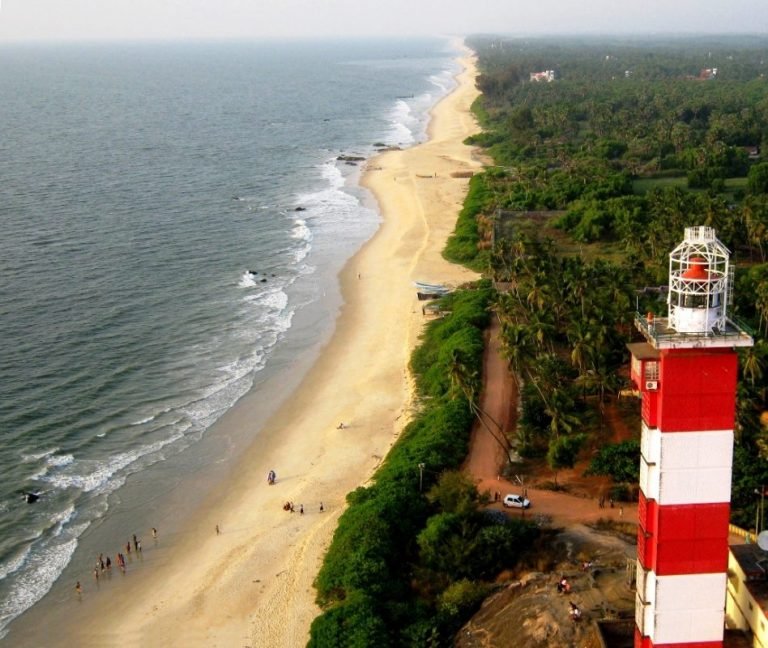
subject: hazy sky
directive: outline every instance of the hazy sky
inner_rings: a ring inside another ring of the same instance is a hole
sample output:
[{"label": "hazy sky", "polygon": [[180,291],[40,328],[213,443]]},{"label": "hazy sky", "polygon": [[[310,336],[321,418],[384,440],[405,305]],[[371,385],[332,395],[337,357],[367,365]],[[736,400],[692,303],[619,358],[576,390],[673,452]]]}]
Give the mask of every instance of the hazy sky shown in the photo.
[{"label": "hazy sky", "polygon": [[768,33],[768,0],[326,0],[0,0],[0,41],[54,39],[121,39],[309,37],[494,33],[536,34],[555,33],[648,33],[735,32]]}]

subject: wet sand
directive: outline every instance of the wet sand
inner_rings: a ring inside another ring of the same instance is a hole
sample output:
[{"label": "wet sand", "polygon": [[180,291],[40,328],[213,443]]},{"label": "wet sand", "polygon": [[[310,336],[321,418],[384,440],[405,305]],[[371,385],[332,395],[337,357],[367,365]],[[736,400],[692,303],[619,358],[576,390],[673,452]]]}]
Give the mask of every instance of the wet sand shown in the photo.
[{"label": "wet sand", "polygon": [[[456,284],[476,278],[472,272],[444,261],[440,255],[466,195],[468,179],[450,177],[451,172],[474,170],[482,166],[462,140],[479,129],[469,110],[476,95],[474,62],[466,51],[456,89],[434,107],[427,142],[404,151],[388,151],[369,161],[362,183],[373,192],[384,220],[378,232],[346,265],[340,276],[344,303],[331,339],[297,388],[266,423],[229,477],[216,487],[168,550],[149,553],[142,573],[105,592],[84,591],[83,597],[100,599],[88,602],[92,622],[78,628],[67,644],[83,646],[248,646],[293,647],[307,644],[310,623],[319,612],[312,583],[345,504],[345,494],[367,481],[407,422],[414,401],[406,364],[425,322],[412,280]],[[247,397],[221,422],[222,426],[251,426]],[[267,472],[273,468],[277,474],[276,485],[267,485]],[[295,513],[283,511],[285,501],[295,502]]]}]

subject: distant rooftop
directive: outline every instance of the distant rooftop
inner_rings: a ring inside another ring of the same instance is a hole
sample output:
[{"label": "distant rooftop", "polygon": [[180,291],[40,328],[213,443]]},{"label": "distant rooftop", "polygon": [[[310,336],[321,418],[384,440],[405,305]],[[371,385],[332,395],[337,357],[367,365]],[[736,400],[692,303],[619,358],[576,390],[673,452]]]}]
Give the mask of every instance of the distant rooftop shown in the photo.
[{"label": "distant rooftop", "polygon": [[730,546],[730,551],[744,572],[747,579],[745,584],[753,598],[761,607],[765,616],[768,611],[768,552],[763,550],[756,544],[735,544]]}]

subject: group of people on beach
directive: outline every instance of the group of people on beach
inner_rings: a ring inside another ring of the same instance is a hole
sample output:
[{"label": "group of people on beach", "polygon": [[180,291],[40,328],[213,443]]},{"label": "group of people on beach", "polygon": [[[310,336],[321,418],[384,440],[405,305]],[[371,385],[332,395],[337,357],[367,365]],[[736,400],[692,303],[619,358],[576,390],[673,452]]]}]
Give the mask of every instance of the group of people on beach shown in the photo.
[{"label": "group of people on beach", "polygon": [[[283,511],[288,511],[292,513],[295,512],[295,507],[294,503],[290,501],[286,501],[283,506]],[[304,508],[303,504],[299,504],[299,512],[302,516],[304,513]],[[324,512],[324,506],[323,502],[320,502],[319,507],[319,512]]]},{"label": "group of people on beach", "polygon": [[[105,576],[110,577],[112,572],[112,561],[110,557],[100,553],[97,559],[92,573],[95,581],[98,585],[100,577]],[[125,548],[125,552],[130,558],[132,550],[138,558],[142,555],[142,549],[141,540],[134,533],[131,540],[127,541]],[[126,559],[125,555],[120,551],[115,554],[115,562],[123,575],[126,573]],[[75,589],[78,596],[82,595],[83,589],[80,581],[78,580],[75,585]],[[151,532],[154,539],[157,540],[157,529],[152,527]]]},{"label": "group of people on beach", "polygon": [[[283,510],[293,513],[296,511],[295,504],[291,501],[286,501],[283,505]],[[269,470],[267,481],[269,485],[273,485],[276,480],[276,474],[274,470]],[[302,516],[304,513],[304,508],[303,504],[299,504],[299,512]],[[322,500],[319,505],[319,510],[321,513],[324,512],[324,506]],[[339,429],[344,427],[343,423],[339,423]],[[218,526],[217,528],[217,534],[218,532]]]}]

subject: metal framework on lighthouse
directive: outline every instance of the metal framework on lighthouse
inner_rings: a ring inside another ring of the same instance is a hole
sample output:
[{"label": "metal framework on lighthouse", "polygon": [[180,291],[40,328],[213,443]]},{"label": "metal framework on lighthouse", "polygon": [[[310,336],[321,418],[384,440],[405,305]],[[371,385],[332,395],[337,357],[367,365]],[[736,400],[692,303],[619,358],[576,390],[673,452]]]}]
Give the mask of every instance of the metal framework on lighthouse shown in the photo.
[{"label": "metal framework on lighthouse", "polygon": [[732,271],[728,251],[710,227],[686,228],[683,241],[670,253],[669,272],[668,317],[637,316],[636,326],[646,340],[628,345],[632,356],[631,377],[642,396],[642,422],[638,516],[638,549],[635,648],[673,647],[714,648],[723,646],[731,475],[738,366],[737,347],[752,346],[753,339],[728,318],[727,308],[731,301]]},{"label": "metal framework on lighthouse", "polygon": [[668,306],[669,310],[669,326],[679,333],[697,333],[726,330],[727,324],[726,307],[732,303],[732,295],[728,287],[732,285],[732,269],[729,263],[730,251],[716,238],[714,229],[709,227],[686,228],[684,240],[670,253]]}]

